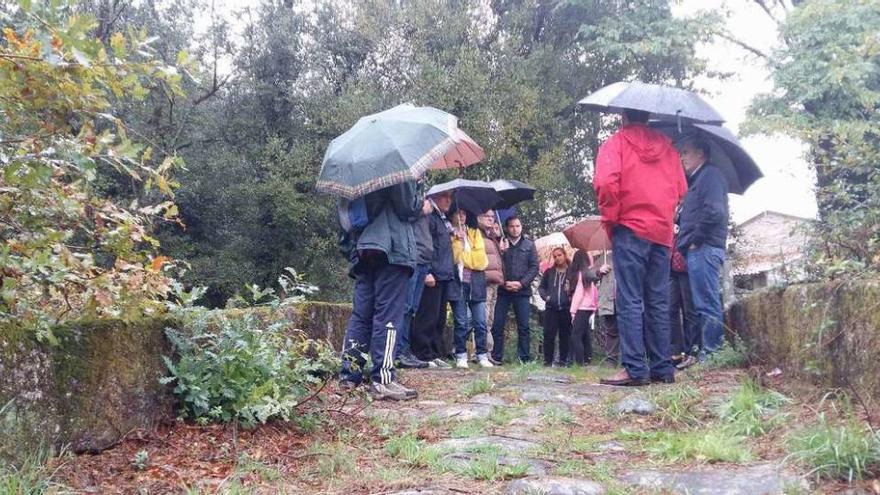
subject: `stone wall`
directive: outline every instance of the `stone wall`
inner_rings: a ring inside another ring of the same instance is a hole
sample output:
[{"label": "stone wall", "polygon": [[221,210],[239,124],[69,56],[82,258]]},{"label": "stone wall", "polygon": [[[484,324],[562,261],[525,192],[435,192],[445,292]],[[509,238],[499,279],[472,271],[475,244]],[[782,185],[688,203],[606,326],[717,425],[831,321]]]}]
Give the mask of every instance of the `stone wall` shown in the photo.
[{"label": "stone wall", "polygon": [[807,379],[822,387],[843,388],[855,393],[874,406],[880,405],[880,367],[877,360],[880,355],[880,280],[863,280],[840,284],[807,284],[767,290],[752,294],[734,304],[727,314],[727,322],[731,330],[743,337],[758,363],[770,368],[779,368],[793,378]]},{"label": "stone wall", "polygon": [[[174,400],[169,387],[160,384],[159,379],[168,374],[161,356],[172,354],[163,329],[169,326],[178,327],[180,322],[170,318],[147,320],[133,324],[110,320],[77,322],[56,330],[59,344],[54,346],[36,341],[31,334],[15,327],[0,327],[0,459],[25,451],[31,451],[41,444],[65,445],[76,452],[98,451],[113,445],[124,435],[139,428],[148,428],[175,417]],[[320,303],[305,303],[285,310],[295,328],[301,329],[312,338],[327,340],[339,349],[351,306]],[[242,314],[246,311],[256,311],[261,318],[272,318],[267,310],[222,311],[228,315]]]}]

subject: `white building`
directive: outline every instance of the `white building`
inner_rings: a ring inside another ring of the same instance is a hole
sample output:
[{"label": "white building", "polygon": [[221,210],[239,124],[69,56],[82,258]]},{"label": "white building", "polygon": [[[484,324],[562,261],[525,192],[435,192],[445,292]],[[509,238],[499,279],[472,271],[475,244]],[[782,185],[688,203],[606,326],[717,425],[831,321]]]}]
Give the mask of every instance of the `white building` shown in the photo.
[{"label": "white building", "polygon": [[806,279],[805,266],[806,262],[807,230],[812,222],[811,219],[770,211],[765,211],[745,221],[738,226],[739,232],[729,249],[732,255],[730,267],[735,291],[740,292],[800,282]]}]

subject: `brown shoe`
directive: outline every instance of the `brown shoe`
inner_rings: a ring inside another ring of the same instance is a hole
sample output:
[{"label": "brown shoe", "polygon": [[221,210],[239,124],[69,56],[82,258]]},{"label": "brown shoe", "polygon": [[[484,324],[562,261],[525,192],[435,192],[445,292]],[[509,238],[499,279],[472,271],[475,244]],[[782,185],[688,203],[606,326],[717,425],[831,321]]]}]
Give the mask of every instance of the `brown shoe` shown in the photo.
[{"label": "brown shoe", "polygon": [[625,369],[620,371],[609,379],[600,379],[600,384],[616,386],[644,386],[650,384],[650,379],[646,378],[631,378]]}]

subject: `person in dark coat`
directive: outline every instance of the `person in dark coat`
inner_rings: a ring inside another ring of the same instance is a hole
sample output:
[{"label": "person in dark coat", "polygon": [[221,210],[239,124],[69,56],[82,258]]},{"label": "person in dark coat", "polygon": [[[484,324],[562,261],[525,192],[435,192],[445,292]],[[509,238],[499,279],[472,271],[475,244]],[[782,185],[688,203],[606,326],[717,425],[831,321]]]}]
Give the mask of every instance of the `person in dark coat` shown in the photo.
[{"label": "person in dark coat", "polygon": [[346,232],[343,239],[349,250],[349,275],[355,279],[352,313],[347,326],[343,343],[340,389],[349,391],[364,381],[365,352],[371,355],[372,368],[369,372],[371,394],[377,399],[406,400],[417,396],[416,391],[397,383],[394,365],[394,353],[397,329],[402,326],[404,318],[404,305],[399,303],[404,299],[407,282],[416,266],[416,249],[412,223],[418,216],[421,204],[415,182],[409,181],[367,194],[364,198],[369,222],[362,231]]},{"label": "person in dark coat", "polygon": [[539,294],[546,304],[545,308],[543,326],[544,331],[543,340],[544,366],[553,366],[557,335],[559,339],[559,363],[563,364],[567,362],[569,355],[569,345],[571,337],[571,319],[569,314],[570,300],[566,274],[569,266],[569,261],[564,248],[556,247],[551,254],[553,265],[542,274]]},{"label": "person in dark coat", "polygon": [[533,241],[524,235],[521,221],[517,216],[510,216],[505,223],[508,238],[502,241],[502,258],[505,283],[499,287],[492,329],[494,345],[492,352],[492,358],[496,364],[502,363],[504,348],[504,331],[510,307],[513,307],[516,319],[518,332],[518,356],[521,362],[530,362],[530,309],[529,300],[532,293],[531,283],[538,274],[539,266],[537,251]]},{"label": "person in dark coat", "polygon": [[427,368],[430,364],[419,359],[412,353],[410,341],[410,334],[415,316],[420,303],[425,284],[433,259],[433,242],[430,231],[430,216],[432,212],[432,206],[430,200],[424,199],[421,214],[413,224],[417,251],[417,265],[408,283],[406,293],[404,322],[399,332],[396,354],[397,363],[400,368]]},{"label": "person in dark coat", "polygon": [[421,360],[429,363],[430,368],[452,368],[442,358],[448,353],[443,344],[443,331],[446,324],[446,310],[448,299],[449,286],[454,277],[454,267],[451,236],[454,228],[447,217],[452,204],[452,192],[445,192],[430,197],[432,212],[429,216],[429,231],[431,236],[433,249],[433,258],[425,280],[425,285],[411,332],[411,345],[413,353]]},{"label": "person in dark coat", "polygon": [[678,147],[682,163],[687,173],[688,193],[683,203],[680,218],[680,230],[676,247],[686,258],[693,305],[698,318],[702,345],[699,360],[704,360],[706,356],[719,350],[723,341],[723,316],[720,295],[720,273],[724,262],[729,220],[728,193],[728,184],[721,170],[711,163],[710,148],[707,142],[697,137],[689,137],[679,142]]}]

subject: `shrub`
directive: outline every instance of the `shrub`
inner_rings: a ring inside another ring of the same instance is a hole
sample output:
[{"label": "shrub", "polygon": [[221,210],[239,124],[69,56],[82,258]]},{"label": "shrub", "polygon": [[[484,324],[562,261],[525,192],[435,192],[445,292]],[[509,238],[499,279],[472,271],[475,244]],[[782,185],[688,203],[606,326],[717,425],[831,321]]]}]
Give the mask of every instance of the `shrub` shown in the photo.
[{"label": "shrub", "polygon": [[709,368],[733,368],[742,367],[748,364],[749,360],[749,351],[747,346],[741,337],[737,336],[731,341],[726,340],[720,349],[708,357],[703,366]]},{"label": "shrub", "polygon": [[327,344],[308,339],[301,332],[287,330],[288,322],[282,319],[267,326],[259,322],[253,314],[246,314],[240,318],[230,318],[218,313],[199,310],[191,320],[190,328],[183,332],[169,328],[166,332],[180,358],[175,364],[168,356],[164,358],[171,375],[162,381],[166,383],[176,382],[174,390],[180,401],[182,415],[203,423],[211,421],[239,421],[248,426],[278,418],[290,420],[298,413],[298,409],[339,366],[335,352]]},{"label": "shrub", "polygon": [[834,424],[821,414],[817,425],[805,428],[793,435],[788,443],[790,456],[813,468],[811,472],[818,477],[844,479],[848,481],[861,480],[866,474],[880,474],[880,436],[872,432],[857,419],[850,415],[841,423]]}]

